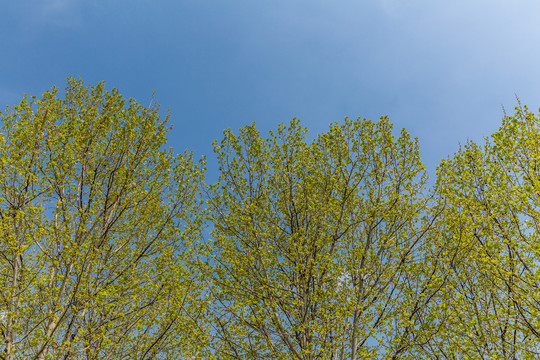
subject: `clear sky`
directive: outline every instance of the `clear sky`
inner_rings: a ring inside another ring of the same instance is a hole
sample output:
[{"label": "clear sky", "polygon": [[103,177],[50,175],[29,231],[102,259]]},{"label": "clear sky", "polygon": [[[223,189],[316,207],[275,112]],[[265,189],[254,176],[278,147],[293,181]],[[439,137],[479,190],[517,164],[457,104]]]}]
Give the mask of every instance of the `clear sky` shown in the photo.
[{"label": "clear sky", "polygon": [[236,129],[253,121],[264,132],[297,116],[313,135],[326,130],[329,123],[343,120],[344,116],[376,118],[387,114],[397,129],[404,127],[420,140],[423,159],[432,173],[440,159],[454,152],[466,139],[480,140],[497,129],[503,116],[502,105],[510,114],[516,104],[515,94],[535,111],[540,105],[540,2],[524,0],[336,0],[332,1],[310,0],[19,0],[3,1],[0,7],[0,106],[15,105],[25,93],[40,95],[54,84],[63,89],[66,76],[80,77],[89,85],[105,79],[108,88],[117,87],[124,96],[133,97],[145,105],[154,90],[163,109],[169,108],[174,129],[170,135],[170,144],[179,152],[190,148],[198,156],[205,154],[212,158],[211,141],[220,137],[224,128]]}]

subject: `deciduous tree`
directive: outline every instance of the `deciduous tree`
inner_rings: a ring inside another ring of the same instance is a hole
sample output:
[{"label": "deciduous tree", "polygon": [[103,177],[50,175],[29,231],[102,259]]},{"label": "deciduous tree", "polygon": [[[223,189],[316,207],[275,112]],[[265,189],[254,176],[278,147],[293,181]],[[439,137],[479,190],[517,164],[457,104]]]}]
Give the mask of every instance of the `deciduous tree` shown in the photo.
[{"label": "deciduous tree", "polygon": [[377,122],[346,119],[342,125],[335,124],[311,142],[306,140],[306,131],[296,119],[264,139],[253,125],[242,128],[238,136],[227,130],[222,141],[214,145],[220,168],[219,182],[209,189],[212,237],[206,248],[208,290],[215,301],[210,308],[214,356],[225,359],[346,359],[403,358],[407,350],[426,334],[417,317],[437,288],[430,287],[431,274],[420,260],[423,239],[430,222],[421,220],[429,205],[424,190],[426,175],[419,156],[417,141],[404,131],[396,138],[387,117]]},{"label": "deciduous tree", "polygon": [[5,348],[0,357],[6,359],[133,359],[176,358],[196,353],[201,341],[196,325],[202,310],[198,297],[198,288],[191,278],[186,252],[197,237],[200,223],[200,202],[197,197],[198,185],[202,179],[203,164],[195,164],[189,152],[179,156],[166,149],[167,119],[161,120],[156,106],[145,107],[132,100],[126,101],[116,89],[105,91],[103,82],[94,87],[87,87],[79,80],[70,78],[62,99],[55,88],[45,93],[41,99],[25,97],[22,103],[1,113],[0,164],[0,284],[1,335]]},{"label": "deciduous tree", "polygon": [[444,264],[439,274],[447,280],[435,303],[440,305],[429,310],[438,324],[440,332],[424,345],[427,354],[437,354],[438,358],[451,359],[471,358],[478,359],[537,359],[540,355],[540,238],[540,188],[538,164],[540,160],[540,120],[535,114],[520,105],[514,115],[505,117],[499,130],[486,140],[483,146],[470,141],[450,158],[442,162],[438,170],[437,191],[439,195],[439,206],[445,210],[434,227],[433,242],[441,254]]}]

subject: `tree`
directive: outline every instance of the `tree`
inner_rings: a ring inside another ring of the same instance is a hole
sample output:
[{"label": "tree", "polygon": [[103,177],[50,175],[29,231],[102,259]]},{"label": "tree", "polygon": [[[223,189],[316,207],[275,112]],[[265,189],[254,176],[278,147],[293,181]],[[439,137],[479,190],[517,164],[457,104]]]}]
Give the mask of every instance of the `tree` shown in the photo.
[{"label": "tree", "polygon": [[538,260],[540,245],[540,188],[538,164],[540,160],[540,119],[525,107],[519,106],[513,116],[504,118],[501,128],[489,138],[483,146],[470,142],[463,147],[452,158],[442,162],[438,170],[437,190],[439,195],[439,206],[445,209],[434,228],[433,242],[441,251],[444,264],[439,274],[447,279],[440,298],[434,302],[445,306],[430,309],[434,318],[443,319],[440,323],[440,332],[427,343],[424,349],[429,353],[439,353],[439,358],[450,359],[468,358],[513,359],[537,359],[540,355],[540,264]]},{"label": "tree", "polygon": [[418,316],[438,289],[429,270],[421,260],[424,237],[432,219],[421,220],[428,210],[428,199],[423,192],[427,177],[419,157],[418,144],[403,130],[397,139],[392,135],[392,127],[386,117],[377,122],[346,119],[342,125],[335,125],[311,142],[306,142],[306,130],[294,119],[288,126],[280,125],[276,134],[263,138],[253,125],[242,128],[238,137],[229,130],[225,131],[223,140],[215,145],[220,171],[219,181],[208,190],[210,218],[213,228],[212,239],[205,245],[207,290],[211,295],[210,318],[213,356],[224,359],[341,359],[404,358],[408,349],[428,337],[430,329],[424,329]]},{"label": "tree", "polygon": [[194,163],[191,154],[175,155],[165,148],[168,119],[161,120],[156,106],[144,107],[131,99],[127,103],[117,90],[105,91],[103,82],[94,87],[87,87],[79,80],[69,78],[64,99],[58,98],[58,88],[47,91],[41,99],[25,97],[20,104],[1,113],[2,125],[0,144],[0,286],[1,333],[5,346],[1,359],[135,359],[176,358],[196,353],[203,339],[198,323],[203,307],[198,297],[199,289],[190,274],[189,252],[192,243],[197,239],[201,221],[198,185],[202,180],[204,165]]}]

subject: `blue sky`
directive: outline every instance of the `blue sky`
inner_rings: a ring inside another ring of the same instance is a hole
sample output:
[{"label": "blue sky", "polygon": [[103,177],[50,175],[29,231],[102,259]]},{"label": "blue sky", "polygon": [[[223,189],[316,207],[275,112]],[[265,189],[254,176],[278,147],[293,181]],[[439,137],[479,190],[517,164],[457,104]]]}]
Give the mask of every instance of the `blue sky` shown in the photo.
[{"label": "blue sky", "polygon": [[3,2],[0,9],[0,106],[15,105],[25,93],[39,95],[52,86],[64,87],[66,77],[72,75],[92,84],[105,80],[109,88],[117,87],[123,95],[147,104],[154,89],[164,112],[169,107],[174,128],[170,135],[170,144],[179,152],[190,148],[198,156],[205,154],[212,158],[211,141],[220,137],[224,128],[236,129],[253,121],[264,132],[297,116],[314,134],[327,130],[329,123],[343,120],[344,116],[376,119],[387,114],[397,129],[404,127],[420,140],[422,157],[432,173],[440,159],[454,152],[466,139],[480,140],[497,129],[503,115],[501,105],[510,113],[516,104],[515,93],[534,110],[540,106],[540,1],[458,0],[449,1],[405,0],[321,1],[271,0],[151,0],[20,0]]}]

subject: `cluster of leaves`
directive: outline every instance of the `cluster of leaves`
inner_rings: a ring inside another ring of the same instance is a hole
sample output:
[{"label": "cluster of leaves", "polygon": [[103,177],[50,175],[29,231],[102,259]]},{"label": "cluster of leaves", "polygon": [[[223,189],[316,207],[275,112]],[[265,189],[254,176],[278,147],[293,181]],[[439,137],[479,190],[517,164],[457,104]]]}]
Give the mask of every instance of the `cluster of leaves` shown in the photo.
[{"label": "cluster of leaves", "polygon": [[540,357],[540,118],[524,107],[518,107],[514,116],[504,118],[501,128],[483,146],[470,142],[439,166],[433,188],[428,188],[426,171],[420,159],[418,142],[403,130],[397,137],[389,120],[346,120],[310,141],[296,118],[263,138],[254,125],[243,127],[237,135],[226,129],[222,140],[214,144],[219,166],[219,181],[208,186],[204,182],[205,161],[195,162],[189,152],[177,155],[165,148],[168,118],[161,120],[156,106],[143,107],[132,99],[126,101],[117,90],[105,91],[103,83],[88,88],[80,80],[70,79],[62,100],[56,88],[37,98],[25,98],[20,104],[1,113],[0,158],[0,333],[4,346],[0,359],[333,359],[534,359]]}]

